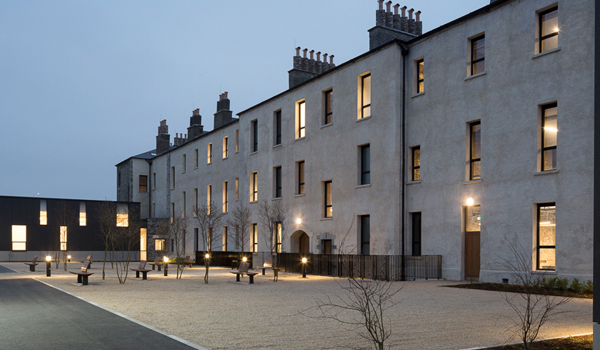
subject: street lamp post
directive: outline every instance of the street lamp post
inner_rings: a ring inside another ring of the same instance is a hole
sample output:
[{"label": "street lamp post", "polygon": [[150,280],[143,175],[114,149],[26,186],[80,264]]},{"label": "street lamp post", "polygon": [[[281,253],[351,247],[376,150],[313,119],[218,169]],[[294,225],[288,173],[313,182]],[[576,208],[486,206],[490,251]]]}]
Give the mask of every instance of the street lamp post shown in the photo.
[{"label": "street lamp post", "polygon": [[51,257],[52,256],[48,255],[46,257],[46,276],[49,277],[51,276]]},{"label": "street lamp post", "polygon": [[168,272],[169,258],[166,256],[165,255],[163,259],[165,267],[164,268],[164,276],[168,276]]},{"label": "street lamp post", "polygon": [[302,271],[302,278],[306,278],[306,270],[307,258],[305,257],[303,258],[302,259],[302,265],[303,263],[302,268],[303,266]]}]

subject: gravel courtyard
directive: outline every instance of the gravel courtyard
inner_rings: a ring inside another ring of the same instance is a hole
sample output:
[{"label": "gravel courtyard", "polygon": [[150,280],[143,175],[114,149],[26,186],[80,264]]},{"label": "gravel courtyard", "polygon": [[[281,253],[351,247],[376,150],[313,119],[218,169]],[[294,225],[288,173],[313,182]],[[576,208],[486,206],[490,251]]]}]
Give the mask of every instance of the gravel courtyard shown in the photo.
[{"label": "gravel courtyard", "polygon": [[[28,271],[28,266],[22,263],[1,263],[19,273],[0,274],[0,278],[35,278],[58,288],[209,349],[325,349],[368,348],[368,344],[357,334],[362,329],[350,330],[330,320],[309,318],[298,313],[315,305],[314,298],[322,298],[324,294],[344,296],[344,291],[340,288],[348,283],[343,279],[308,275],[305,280],[299,275],[281,273],[278,282],[272,282],[272,275],[256,276],[254,285],[248,285],[245,277],[241,283],[235,283],[235,277],[225,268],[211,268],[209,284],[203,283],[204,266],[186,268],[182,280],[175,280],[175,266],[171,265],[168,278],[161,272],[153,271],[148,274],[148,280],[137,279],[131,271],[125,285],[119,284],[114,270],[108,270],[106,280],[101,280],[101,263],[94,263],[88,286],[76,285],[76,276],[53,267],[52,277],[46,277],[43,264],[39,265],[34,273]],[[389,314],[392,320],[393,334],[389,343],[392,349],[463,349],[501,344],[516,341],[508,330],[513,312],[504,300],[503,293],[444,287],[457,281],[424,281],[394,282],[403,288],[398,296],[401,301]],[[545,338],[592,333],[592,300],[574,299],[562,309],[570,311],[547,323],[539,337]],[[77,270],[81,263],[69,263],[69,270]]]}]

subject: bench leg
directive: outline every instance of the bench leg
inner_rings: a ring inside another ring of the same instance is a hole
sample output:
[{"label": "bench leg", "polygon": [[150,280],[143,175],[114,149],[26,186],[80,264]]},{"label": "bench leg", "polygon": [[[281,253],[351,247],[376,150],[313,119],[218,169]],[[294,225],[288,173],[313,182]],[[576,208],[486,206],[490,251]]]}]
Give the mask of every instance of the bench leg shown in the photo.
[{"label": "bench leg", "polygon": [[155,268],[155,265],[152,265],[152,269],[154,272]]},{"label": "bench leg", "polygon": [[143,277],[142,279],[145,280],[147,280],[147,272],[146,271],[142,271]]},{"label": "bench leg", "polygon": [[249,284],[254,284],[254,275],[249,275]]},{"label": "bench leg", "polygon": [[136,271],[136,278],[139,278],[139,271]]},{"label": "bench leg", "polygon": [[82,285],[88,285],[88,277],[89,276],[86,275],[82,276]]},{"label": "bench leg", "polygon": [[77,283],[82,283],[82,276],[81,275],[77,275]]},{"label": "bench leg", "polygon": [[158,265],[158,272],[160,272],[162,267],[160,266],[162,265]]},{"label": "bench leg", "polygon": [[240,274],[236,274],[236,282],[240,282]]},{"label": "bench leg", "polygon": [[34,265],[30,265],[30,270],[31,272],[35,272],[35,266]]},{"label": "bench leg", "polygon": [[265,269],[262,269],[262,275],[265,275]]}]

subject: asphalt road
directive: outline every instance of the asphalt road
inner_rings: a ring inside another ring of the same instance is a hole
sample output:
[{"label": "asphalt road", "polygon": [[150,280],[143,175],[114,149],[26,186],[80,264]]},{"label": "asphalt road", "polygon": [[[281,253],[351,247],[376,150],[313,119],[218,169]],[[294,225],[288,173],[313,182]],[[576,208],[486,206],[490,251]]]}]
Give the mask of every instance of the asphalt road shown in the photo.
[{"label": "asphalt road", "polygon": [[[188,350],[193,348],[162,334],[121,317],[33,279],[26,278],[22,279],[0,279],[0,350],[33,349],[154,349]],[[156,300],[156,307],[161,307],[160,301]]]}]

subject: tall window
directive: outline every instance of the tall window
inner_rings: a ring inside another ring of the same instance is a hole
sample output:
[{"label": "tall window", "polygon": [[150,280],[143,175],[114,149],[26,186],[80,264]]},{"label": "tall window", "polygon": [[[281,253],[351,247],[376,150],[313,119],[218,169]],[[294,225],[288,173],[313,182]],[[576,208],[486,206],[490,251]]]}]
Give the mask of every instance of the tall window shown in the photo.
[{"label": "tall window", "polygon": [[273,246],[275,250],[275,252],[280,253],[282,252],[282,223],[280,222],[273,222]]},{"label": "tall window", "polygon": [[258,238],[257,225],[258,224],[255,223],[251,224],[252,244],[252,251],[253,253],[257,253],[258,251]]},{"label": "tall window", "polygon": [[12,225],[12,250],[15,251],[26,251],[26,245],[27,238],[26,230],[27,232],[26,225]]},{"label": "tall window", "polygon": [[212,236],[213,231],[212,227],[208,227],[210,228],[207,228],[207,238],[206,247],[207,251],[212,251],[212,242],[213,234]]},{"label": "tall window", "polygon": [[553,103],[542,107],[542,128],[541,132],[542,138],[541,142],[542,146],[542,150],[541,154],[542,158],[541,162],[542,166],[542,171],[552,170],[556,169],[557,131],[557,104]]},{"label": "tall window", "polygon": [[411,213],[412,223],[412,256],[421,256],[421,215],[420,211],[415,213]]},{"label": "tall window", "polygon": [[331,218],[332,216],[332,181],[325,181],[324,184],[324,217],[327,218]]},{"label": "tall window", "polygon": [[360,94],[361,104],[361,109],[360,118],[366,118],[371,116],[371,76],[372,75],[368,74],[361,77],[361,90]]},{"label": "tall window", "polygon": [[255,120],[251,122],[251,140],[252,144],[251,147],[251,152],[257,152],[258,150],[258,122],[259,121]]},{"label": "tall window", "polygon": [[227,213],[228,211],[228,181],[224,181],[223,184],[223,195],[222,193],[223,201],[223,213]]},{"label": "tall window", "polygon": [[281,166],[279,166],[274,168],[274,198],[281,198],[282,196],[282,170]]},{"label": "tall window", "polygon": [[155,190],[156,188],[156,173],[153,173],[152,182],[152,189]]},{"label": "tall window", "polygon": [[116,226],[119,227],[128,227],[128,205],[125,203],[117,203],[117,215]]},{"label": "tall window", "polygon": [[360,147],[360,179],[359,184],[361,185],[370,184],[370,145],[364,145]]},{"label": "tall window", "polygon": [[211,164],[212,162],[212,143],[209,143],[207,146],[207,164]]},{"label": "tall window", "polygon": [[60,250],[62,251],[66,251],[67,249],[67,226],[60,226]]},{"label": "tall window", "polygon": [[481,179],[481,125],[479,121],[468,124],[470,128],[470,138],[469,143],[470,148],[469,155],[470,174],[469,179],[472,180]]},{"label": "tall window", "polygon": [[301,101],[297,103],[297,131],[296,138],[301,138],[305,137],[305,132],[306,112],[306,108],[305,101]]},{"label": "tall window", "polygon": [[252,172],[251,175],[250,184],[251,188],[250,195],[250,201],[253,202],[257,201],[258,199],[258,195],[257,176],[257,172]]},{"label": "tall window", "polygon": [[194,200],[193,207],[193,216],[196,217],[197,217],[198,203],[198,188],[194,188],[194,197],[193,202]]},{"label": "tall window", "polygon": [[537,269],[544,270],[555,270],[555,253],[556,231],[556,210],[555,203],[538,204],[537,219],[538,226],[537,233]]},{"label": "tall window", "polygon": [[183,154],[182,157],[182,172],[184,172],[184,174],[187,170],[187,165],[186,154]]},{"label": "tall window", "polygon": [[235,132],[235,152],[238,153],[239,151],[239,129],[236,129]]},{"label": "tall window", "polygon": [[[207,206],[210,211],[210,208],[212,200],[212,185],[208,184],[210,185],[207,185]],[[209,213],[210,215],[210,212]]]},{"label": "tall window", "polygon": [[420,181],[420,146],[416,146],[412,148],[412,181]]},{"label": "tall window", "polygon": [[185,218],[186,214],[186,193],[184,190],[182,193],[182,212],[181,217],[184,218]]},{"label": "tall window", "polygon": [[198,166],[198,149],[194,149],[194,168],[197,168]]},{"label": "tall window", "polygon": [[304,175],[305,161],[299,161],[297,167],[297,194],[304,194],[305,192],[305,179]]},{"label": "tall window", "polygon": [[282,126],[281,115],[281,110],[274,112],[274,145],[280,145],[281,143]]},{"label": "tall window", "polygon": [[539,26],[538,30],[539,32],[539,51],[540,53],[557,48],[558,46],[558,36],[559,32],[558,21],[558,7],[555,7],[539,13],[539,20],[538,18]]},{"label": "tall window", "polygon": [[147,190],[147,176],[145,175],[139,175],[139,191],[142,192],[146,192]]},{"label": "tall window", "polygon": [[226,136],[224,137],[223,138],[223,159],[228,158],[228,137]]},{"label": "tall window", "polygon": [[175,210],[175,205],[174,203],[170,203],[170,222],[172,223],[174,222]]},{"label": "tall window", "polygon": [[364,215],[360,217],[360,255],[370,255],[370,215]]},{"label": "tall window", "polygon": [[239,200],[239,178],[236,178],[235,181],[235,200]]},{"label": "tall window", "polygon": [[86,204],[84,201],[83,201],[81,201],[80,204],[79,224],[81,226],[87,226]]},{"label": "tall window", "polygon": [[174,189],[175,187],[175,167],[171,167],[171,189]]},{"label": "tall window", "polygon": [[475,38],[471,39],[471,46],[470,69],[470,75],[473,75],[481,73],[485,71],[485,35],[482,35]]},{"label": "tall window", "polygon": [[145,228],[140,228],[140,260],[147,260],[147,229]]},{"label": "tall window", "polygon": [[228,231],[227,226],[223,226],[222,235],[222,245],[223,251],[228,251]]},{"label": "tall window", "polygon": [[324,92],[324,120],[323,124],[326,125],[332,123],[332,99],[333,89],[331,89]]},{"label": "tall window", "polygon": [[417,93],[421,93],[424,92],[424,59],[420,59],[416,61],[417,71],[417,82],[416,80],[417,88]]},{"label": "tall window", "polygon": [[40,225],[47,225],[47,218],[48,220],[47,213],[47,204],[46,200],[40,200]]}]

